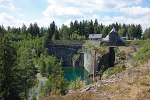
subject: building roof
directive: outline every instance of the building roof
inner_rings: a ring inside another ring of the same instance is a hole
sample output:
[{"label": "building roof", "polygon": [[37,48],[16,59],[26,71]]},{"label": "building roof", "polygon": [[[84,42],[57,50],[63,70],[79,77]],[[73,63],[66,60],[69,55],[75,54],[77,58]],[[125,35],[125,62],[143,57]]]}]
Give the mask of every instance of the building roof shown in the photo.
[{"label": "building roof", "polygon": [[114,27],[113,28],[105,38],[103,38],[103,41],[109,41],[109,34],[113,32],[117,33],[118,35],[117,36],[117,40],[122,40],[122,41],[126,40],[122,38],[118,33]]},{"label": "building roof", "polygon": [[89,38],[102,38],[102,34],[89,34]]}]

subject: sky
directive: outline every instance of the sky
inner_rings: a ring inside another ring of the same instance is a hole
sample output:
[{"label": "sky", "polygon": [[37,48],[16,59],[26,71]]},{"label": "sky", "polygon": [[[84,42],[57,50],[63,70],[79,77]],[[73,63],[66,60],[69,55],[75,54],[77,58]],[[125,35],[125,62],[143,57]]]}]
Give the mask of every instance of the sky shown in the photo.
[{"label": "sky", "polygon": [[122,23],[129,24],[141,24],[142,26],[143,31],[148,28],[150,27],[150,0],[0,0],[0,25],[3,25],[6,29],[8,26],[21,27],[23,23],[28,27],[30,23],[35,23],[36,21],[39,27],[45,26],[43,27],[48,27],[52,21],[55,21],[55,24],[59,27],[63,26],[62,25],[62,24],[66,25],[69,27],[70,22],[73,21],[73,22],[76,20],[81,21],[85,20],[89,21],[97,19],[100,25],[100,23],[101,23],[106,26],[113,23],[119,23],[124,24]]}]

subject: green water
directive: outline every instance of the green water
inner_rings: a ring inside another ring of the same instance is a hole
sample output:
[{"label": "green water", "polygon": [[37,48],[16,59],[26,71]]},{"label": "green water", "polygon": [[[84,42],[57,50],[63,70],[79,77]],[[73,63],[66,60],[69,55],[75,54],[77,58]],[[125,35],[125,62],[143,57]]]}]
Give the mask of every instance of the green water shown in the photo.
[{"label": "green water", "polygon": [[76,79],[77,77],[81,77],[81,80],[83,80],[87,83],[85,84],[90,84],[90,79],[88,77],[90,74],[83,68],[77,68],[70,66],[63,66],[62,69],[64,72],[64,78],[71,82],[72,81]]}]

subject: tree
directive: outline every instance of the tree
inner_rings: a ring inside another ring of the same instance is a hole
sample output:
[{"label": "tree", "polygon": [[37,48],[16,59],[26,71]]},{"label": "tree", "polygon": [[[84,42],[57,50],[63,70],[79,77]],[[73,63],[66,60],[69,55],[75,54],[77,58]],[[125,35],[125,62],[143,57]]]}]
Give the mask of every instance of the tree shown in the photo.
[{"label": "tree", "polygon": [[128,28],[128,33],[131,38],[131,36],[134,37],[136,32],[135,30],[135,27],[136,26],[132,25]]},{"label": "tree", "polygon": [[79,29],[79,25],[77,20],[74,21],[73,32],[78,30]]},{"label": "tree", "polygon": [[18,95],[20,91],[18,91],[18,87],[19,87],[17,79],[16,70],[17,72],[16,61],[15,51],[14,49],[11,45],[11,44],[10,40],[6,37],[3,37],[3,40],[1,36],[0,41],[0,99],[5,100],[16,100],[20,99],[19,95]]},{"label": "tree", "polygon": [[30,49],[25,48],[21,48],[20,50],[21,52],[19,60],[19,64],[20,68],[19,73],[20,78],[23,90],[24,90],[24,98],[27,100],[28,96],[27,91],[28,86],[29,88],[29,82],[32,78],[34,74],[35,76],[35,67],[33,63],[32,57],[33,57]]},{"label": "tree", "polygon": [[59,32],[61,35],[61,39],[66,40],[70,39],[70,30],[67,26],[63,25],[61,29],[60,28]]},{"label": "tree", "polygon": [[120,30],[119,29],[119,28],[117,21],[115,27],[116,31]]},{"label": "tree", "polygon": [[108,27],[104,27],[102,31],[101,32],[101,33],[104,39],[108,34]]},{"label": "tree", "polygon": [[99,30],[100,26],[99,28],[97,19],[95,19],[94,26],[94,33],[96,34],[100,34],[100,28]]},{"label": "tree", "polygon": [[91,19],[90,26],[90,31],[89,29],[90,33],[89,31],[90,34],[94,34],[94,28],[93,21]]},{"label": "tree", "polygon": [[120,36],[123,36],[121,37],[126,36],[125,30],[126,29],[122,28],[120,30],[119,28],[118,34],[119,32]]},{"label": "tree", "polygon": [[44,76],[45,72],[45,70],[46,66],[44,61],[43,58],[39,60],[39,71],[42,76]]},{"label": "tree", "polygon": [[135,37],[140,39],[142,35],[142,26],[139,24],[136,28],[136,32]]},{"label": "tree", "polygon": [[21,29],[21,33],[25,35],[26,34],[27,36],[27,28],[25,24],[23,24]]},{"label": "tree", "polygon": [[64,78],[63,72],[60,65],[57,64],[52,70],[52,73],[49,79],[49,81],[52,83],[50,83],[52,90],[53,93],[58,95],[62,95],[66,94],[67,90],[68,81],[65,79]]},{"label": "tree", "polygon": [[70,23],[70,28],[71,36],[73,32],[73,28],[74,26],[72,20]]},{"label": "tree", "polygon": [[33,36],[36,36],[38,34],[39,36],[39,28],[36,22],[35,22],[33,26]]},{"label": "tree", "polygon": [[4,35],[6,32],[6,31],[3,25],[1,26],[0,27],[0,35],[1,33],[3,37]]},{"label": "tree", "polygon": [[98,23],[97,19],[95,19],[94,26],[94,27],[98,27]]},{"label": "tree", "polygon": [[146,29],[143,35],[143,38],[146,39],[150,38],[150,27],[147,29]]},{"label": "tree", "polygon": [[57,26],[54,33],[55,37],[54,36],[55,40],[59,40],[60,39],[59,32],[57,28]]}]

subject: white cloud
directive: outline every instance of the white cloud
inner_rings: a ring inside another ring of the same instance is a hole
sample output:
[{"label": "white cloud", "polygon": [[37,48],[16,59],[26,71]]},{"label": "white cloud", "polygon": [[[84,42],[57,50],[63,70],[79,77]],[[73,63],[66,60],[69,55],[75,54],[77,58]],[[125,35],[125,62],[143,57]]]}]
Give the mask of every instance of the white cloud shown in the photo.
[{"label": "white cloud", "polygon": [[1,13],[0,16],[0,23],[6,27],[10,26],[14,26],[19,27],[20,25],[20,28],[22,24],[25,23],[26,25],[27,22],[22,20],[16,19],[12,16],[7,14],[8,13]]},{"label": "white cloud", "polygon": [[120,9],[120,13],[126,14],[129,15],[137,16],[141,15],[150,14],[150,8],[145,7],[147,8],[143,8],[140,6],[136,6],[138,7],[133,6],[133,7],[122,8]]},{"label": "white cloud", "polygon": [[16,14],[22,17],[25,15],[22,14]]},{"label": "white cloud", "polygon": [[116,16],[112,18],[108,16],[105,16],[103,19],[103,24],[107,25],[118,22],[119,23],[120,23],[124,24],[122,23],[127,24],[133,24],[138,25],[138,24],[142,25],[143,31],[150,26],[150,16],[149,18],[150,14],[149,14],[147,15],[146,15],[138,19],[128,18],[126,18],[122,16]]},{"label": "white cloud", "polygon": [[108,16],[106,16],[102,19],[105,20],[111,20],[113,19]]},{"label": "white cloud", "polygon": [[12,10],[15,10],[15,7],[13,3],[13,0],[0,0],[0,8],[8,8]]},{"label": "white cloud", "polygon": [[79,21],[84,19],[89,20],[96,20],[93,18],[95,18],[99,19],[99,15],[95,15],[94,12],[95,11],[106,11],[110,12],[113,11],[118,12],[122,7],[133,4],[137,4],[141,2],[142,0],[110,0],[78,0],[47,0],[50,4],[47,8],[43,13],[43,15],[46,17],[42,19],[50,19],[56,21],[58,22],[56,23],[61,23],[61,24],[57,26],[59,26],[63,23],[68,23],[69,21],[78,20],[80,20]]},{"label": "white cloud", "polygon": [[122,7],[126,6],[127,5],[135,4],[135,3],[137,4],[141,2],[143,0],[106,0],[108,1],[104,0],[81,0],[83,1],[79,0],[46,0],[51,4],[50,6],[60,7],[64,8],[69,7],[74,7],[79,9],[80,7],[80,11],[85,11],[83,10],[88,9],[88,11],[91,10],[106,11],[112,11],[116,10],[115,11],[121,8]]}]

